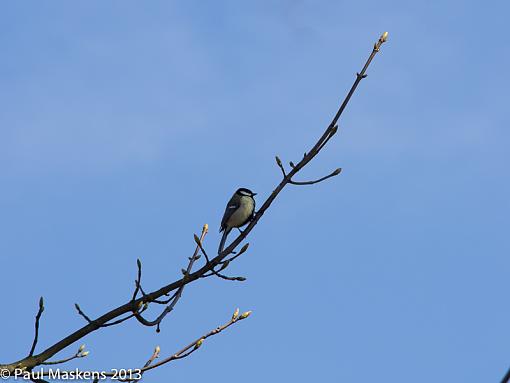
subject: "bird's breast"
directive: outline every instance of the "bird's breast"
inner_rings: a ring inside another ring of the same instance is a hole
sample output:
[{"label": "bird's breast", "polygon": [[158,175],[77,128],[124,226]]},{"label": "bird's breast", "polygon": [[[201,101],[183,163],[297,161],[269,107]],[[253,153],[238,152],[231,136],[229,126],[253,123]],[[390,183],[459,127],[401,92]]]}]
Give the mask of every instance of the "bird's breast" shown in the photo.
[{"label": "bird's breast", "polygon": [[242,197],[240,200],[240,205],[238,209],[231,215],[226,224],[230,227],[239,227],[244,225],[249,220],[253,213],[254,209],[254,200],[250,197]]}]

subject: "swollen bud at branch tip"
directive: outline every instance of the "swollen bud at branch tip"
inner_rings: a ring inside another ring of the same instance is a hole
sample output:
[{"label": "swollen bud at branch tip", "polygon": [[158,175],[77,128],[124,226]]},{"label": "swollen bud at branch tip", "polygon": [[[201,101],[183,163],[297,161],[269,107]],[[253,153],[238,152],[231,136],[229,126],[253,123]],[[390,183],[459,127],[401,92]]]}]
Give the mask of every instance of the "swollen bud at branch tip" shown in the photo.
[{"label": "swollen bud at branch tip", "polygon": [[203,229],[204,232],[208,232],[208,224],[206,224],[208,223],[204,224]]},{"label": "swollen bud at branch tip", "polygon": [[384,32],[381,36],[380,39],[382,42],[386,42],[388,38],[388,32]]},{"label": "swollen bud at branch tip", "polygon": [[197,245],[201,245],[201,242],[199,237],[195,234],[194,235],[194,239],[197,244]]},{"label": "swollen bud at branch tip", "polygon": [[243,313],[242,313],[240,317],[239,318],[240,320],[245,319],[251,315],[252,311],[251,310]]},{"label": "swollen bud at branch tip", "polygon": [[280,166],[281,168],[282,164],[282,163],[279,157],[277,156],[275,156],[275,159],[279,167]]},{"label": "swollen bud at branch tip", "polygon": [[237,318],[239,314],[239,308],[237,308],[233,314],[232,316],[232,320],[237,319]]},{"label": "swollen bud at branch tip", "polygon": [[81,353],[85,348],[85,344],[83,344],[79,347],[78,352]]},{"label": "swollen bud at branch tip", "polygon": [[89,355],[89,351],[85,351],[79,356],[83,357],[87,357],[85,356]]},{"label": "swollen bud at branch tip", "polygon": [[334,174],[335,176],[341,173],[342,169],[343,168],[338,168],[333,172],[333,176]]},{"label": "swollen bud at branch tip", "polygon": [[160,347],[159,345],[155,347],[154,353],[157,357],[159,355],[160,351]]},{"label": "swollen bud at branch tip", "polygon": [[247,251],[248,247],[249,247],[249,243],[246,243],[240,250],[238,254],[239,255],[240,255]]}]

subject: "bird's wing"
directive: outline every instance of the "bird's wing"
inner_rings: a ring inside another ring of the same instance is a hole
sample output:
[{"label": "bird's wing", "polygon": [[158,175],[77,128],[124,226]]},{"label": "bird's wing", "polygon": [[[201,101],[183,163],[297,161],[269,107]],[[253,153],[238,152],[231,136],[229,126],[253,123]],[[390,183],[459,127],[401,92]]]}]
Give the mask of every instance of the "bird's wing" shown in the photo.
[{"label": "bird's wing", "polygon": [[232,197],[228,203],[225,210],[223,218],[222,217],[220,232],[222,231],[226,228],[226,224],[231,215],[239,208],[239,202],[238,202]]}]

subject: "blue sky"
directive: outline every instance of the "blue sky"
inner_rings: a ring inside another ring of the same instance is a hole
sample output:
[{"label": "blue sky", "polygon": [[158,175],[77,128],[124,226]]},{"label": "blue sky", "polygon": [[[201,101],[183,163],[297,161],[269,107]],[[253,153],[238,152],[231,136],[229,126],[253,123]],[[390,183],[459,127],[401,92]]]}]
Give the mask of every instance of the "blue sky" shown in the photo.
[{"label": "blue sky", "polygon": [[509,150],[507,17],[510,7],[506,2],[418,1],[363,2],[303,1],[135,2],[136,1],[13,1],[0,4],[0,218],[3,303],[0,363],[11,362],[25,356],[30,347],[38,298],[43,294],[47,305],[41,324],[40,351],[84,324],[72,308],[76,301],[92,317],[124,303],[130,297],[138,258],[143,262],[146,289],[153,290],[177,278],[194,248],[193,236],[206,222],[211,226],[206,248],[215,249],[220,236],[217,232],[226,201],[239,185],[256,190],[261,204],[281,178],[273,157],[297,161],[325,128],[379,35],[387,29],[390,37],[341,119],[339,134],[302,174],[313,179],[342,166],[342,175],[319,185],[286,189],[250,236],[250,251],[231,267],[231,274],[248,277],[244,284],[208,279],[190,286],[159,334],[134,322],[92,334],[84,340],[91,355],[67,366],[88,369],[135,367],[143,363],[158,344],[165,356],[228,319],[236,307],[255,311],[250,319],[209,340],[194,356],[149,373],[147,380],[271,381],[380,382],[497,382],[510,365],[509,249],[508,230],[510,182],[508,176]]}]

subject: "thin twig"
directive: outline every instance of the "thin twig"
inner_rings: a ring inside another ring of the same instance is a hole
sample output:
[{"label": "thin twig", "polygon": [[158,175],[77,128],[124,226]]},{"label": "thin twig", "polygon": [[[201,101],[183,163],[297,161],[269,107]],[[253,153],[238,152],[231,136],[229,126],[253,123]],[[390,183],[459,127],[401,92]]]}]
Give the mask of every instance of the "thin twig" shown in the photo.
[{"label": "thin twig", "polygon": [[[140,285],[140,289],[144,297],[148,299],[145,300],[145,302],[161,304],[167,304],[176,296],[177,292],[177,291],[172,294],[169,298],[165,300],[151,299],[147,293],[143,290],[141,286]],[[168,296],[170,294],[164,294]]]},{"label": "thin twig", "polygon": [[[152,355],[151,356],[144,365],[143,369],[144,368],[146,368],[152,364],[152,363],[155,359],[159,358],[160,351],[160,347],[158,345],[154,350]],[[137,379],[120,379],[118,380],[124,382],[135,381],[139,381],[142,379],[144,372],[141,368],[140,371],[140,377]]]},{"label": "thin twig", "polygon": [[[233,315],[230,321],[221,326],[220,326],[198,338],[184,347],[180,350],[172,355],[154,364],[144,366],[140,371],[142,374],[147,371],[153,369],[170,362],[174,360],[181,359],[188,356],[199,348],[200,348],[204,340],[210,337],[218,334],[232,325],[246,318],[250,315],[251,311],[248,311],[239,316],[237,315]],[[108,377],[114,376],[110,372],[105,375]]]},{"label": "thin twig", "polygon": [[33,341],[29,354],[29,356],[33,356],[36,346],[38,342],[39,330],[39,325],[40,319],[44,310],[44,300],[42,296],[41,295],[39,302],[39,307],[35,320],[35,332]]},{"label": "thin twig", "polygon": [[209,273],[204,274],[201,278],[206,278],[214,275],[222,279],[232,281],[244,281],[247,279],[244,277],[229,277],[219,272],[223,270],[228,266],[228,265],[230,261],[226,261],[222,262],[222,265],[219,270],[215,270],[214,268],[211,269]]},{"label": "thin twig", "polygon": [[230,281],[239,281],[241,282],[246,281],[246,278],[241,276],[236,277],[232,277],[224,275],[216,271],[215,271],[212,273],[222,279]]},{"label": "thin twig", "polygon": [[90,324],[94,322],[92,319],[85,314],[77,303],[75,303],[75,307],[78,312],[79,315],[81,316]]},{"label": "thin twig", "polygon": [[[244,281],[247,279],[244,277],[230,277],[222,274],[219,272],[223,270],[229,265],[230,261],[236,258],[246,251],[247,247],[243,248],[239,253],[234,256],[229,260],[223,261],[218,263],[223,265],[221,267],[219,270],[215,270],[216,264],[212,267],[209,274],[205,274],[201,277],[204,278],[215,275],[222,279],[232,281]],[[207,264],[211,264],[212,263],[209,258],[201,242],[200,241],[196,241],[202,252],[206,260]]]},{"label": "thin twig", "polygon": [[53,365],[62,364],[70,361],[82,357],[78,354],[76,354],[70,357],[55,361],[49,361],[41,363],[41,365]]},{"label": "thin twig", "polygon": [[281,170],[283,177],[286,178],[287,176],[286,172],[282,163],[279,157],[277,156],[275,156],[275,159],[278,166]]},{"label": "thin twig", "polygon": [[[125,317],[112,322],[111,322],[101,325],[101,327],[109,327],[120,324],[134,317],[136,315],[132,313],[132,314],[129,315]],[[140,311],[137,312],[141,313],[144,311],[145,311],[143,307]]]},{"label": "thin twig", "polygon": [[137,278],[135,282],[135,289],[132,296],[132,300],[133,302],[136,298],[139,291],[141,287],[141,283],[142,265],[140,259],[137,259]]},{"label": "thin twig", "polygon": [[[229,327],[249,317],[252,311],[245,312],[239,316],[239,310],[237,309],[228,322],[210,331],[198,338],[167,358],[163,359],[157,363],[152,364],[155,359],[159,358],[160,350],[159,346],[156,347],[150,359],[146,362],[142,368],[138,369],[131,369],[131,371],[137,371],[142,375],[146,372],[175,360],[179,360],[188,356],[200,348],[203,344],[204,340],[220,333]],[[111,372],[106,372],[101,376],[111,378],[115,376],[115,373]],[[125,379],[120,381],[137,381],[141,379]],[[48,376],[49,371],[43,371],[41,376]],[[80,373],[80,371],[74,371],[74,373]],[[63,374],[66,372],[60,372]]]},{"label": "thin twig", "polygon": [[159,332],[160,330],[160,325],[165,316],[171,312],[181,297],[186,283],[184,283],[189,276],[192,269],[194,263],[198,258],[197,256],[204,238],[208,231],[208,226],[206,223],[203,227],[202,232],[193,255],[190,259],[187,268],[184,273],[183,282],[177,291],[174,297],[170,303],[156,319],[152,321],[150,321],[144,318],[138,313],[134,312],[135,318],[142,324],[149,327],[156,326],[156,331]]},{"label": "thin twig", "polygon": [[361,80],[367,77],[366,72],[370,64],[375,56],[379,51],[383,43],[387,41],[388,32],[384,32],[377,41],[374,45],[372,52],[366,62],[360,73],[358,73],[355,81],[347,95],[336,114],[332,121],[330,125],[333,126],[337,124],[337,122],[355,91]]},{"label": "thin twig", "polygon": [[339,168],[335,170],[330,174],[319,179],[311,181],[292,181],[294,180],[289,181],[290,184],[295,185],[310,185],[318,183],[330,178],[336,176],[341,173],[341,168]]},{"label": "thin twig", "polygon": [[204,257],[206,261],[206,265],[211,263],[210,258],[209,258],[207,253],[204,248],[201,240],[197,237],[195,237],[195,241],[200,250],[204,256]]},{"label": "thin twig", "polygon": [[85,351],[85,346],[83,343],[78,349],[75,354],[69,357],[58,360],[52,361],[46,361],[42,363],[40,364],[42,365],[54,365],[63,364],[75,359],[85,357],[89,354],[89,351]]},{"label": "thin twig", "polygon": [[[76,303],[75,302],[75,307],[78,312],[78,314],[84,318],[89,324],[94,324],[101,328],[104,327],[109,327],[120,324],[129,319],[133,318],[136,314],[132,313],[123,318],[121,318],[112,322],[102,324],[98,324],[98,322],[93,320],[88,316],[84,313],[80,306]],[[143,307],[141,310],[137,310],[138,313],[141,313],[146,310]]]},{"label": "thin twig", "polygon": [[249,247],[249,243],[246,243],[240,250],[239,252],[230,258],[224,260],[219,263],[221,263],[225,264],[226,263],[228,264],[246,252]]}]

